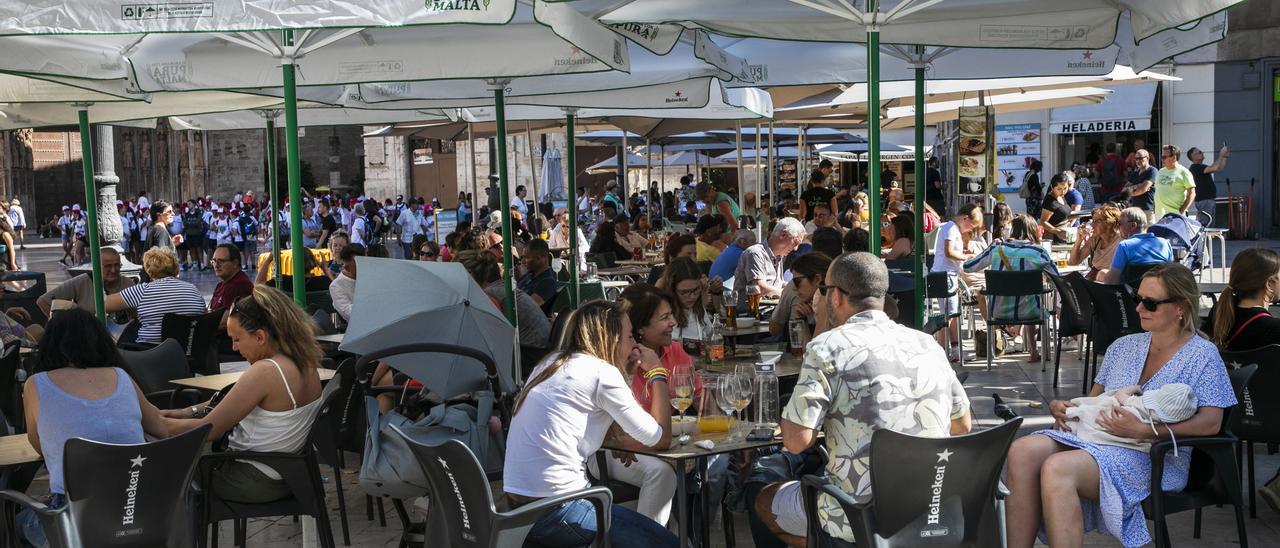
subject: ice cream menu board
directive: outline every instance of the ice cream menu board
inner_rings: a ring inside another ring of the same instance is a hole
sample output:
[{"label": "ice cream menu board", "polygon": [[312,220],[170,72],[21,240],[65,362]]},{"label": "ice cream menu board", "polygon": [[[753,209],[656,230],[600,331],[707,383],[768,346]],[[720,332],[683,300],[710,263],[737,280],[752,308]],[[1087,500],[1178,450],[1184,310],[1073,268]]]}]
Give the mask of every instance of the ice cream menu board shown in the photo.
[{"label": "ice cream menu board", "polygon": [[797,181],[797,165],[795,160],[778,160],[778,178],[781,188],[795,190]]},{"label": "ice cream menu board", "polygon": [[1041,124],[1023,124],[997,125],[995,131],[997,166],[1000,180],[999,185],[1003,187],[1010,187],[1015,189],[1021,185],[1021,181],[1033,162],[1040,159]]},{"label": "ice cream menu board", "polygon": [[990,169],[990,163],[994,158],[991,153],[991,142],[989,129],[990,107],[960,107],[959,112],[957,154],[958,194],[964,196],[981,195],[986,192]]}]

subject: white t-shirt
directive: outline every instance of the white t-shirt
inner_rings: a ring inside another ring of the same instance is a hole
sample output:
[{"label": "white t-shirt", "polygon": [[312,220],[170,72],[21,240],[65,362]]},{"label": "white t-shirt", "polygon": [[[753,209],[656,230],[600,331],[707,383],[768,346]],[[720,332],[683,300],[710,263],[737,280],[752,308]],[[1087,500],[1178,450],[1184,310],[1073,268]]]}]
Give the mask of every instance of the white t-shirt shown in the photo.
[{"label": "white t-shirt", "polygon": [[[672,335],[674,341],[693,340],[701,341],[703,338],[703,328],[702,324],[698,319],[693,310],[687,310],[687,324],[683,329],[677,325],[673,330]],[[710,317],[708,314],[703,321],[710,321]]]},{"label": "white t-shirt", "polygon": [[366,221],[364,217],[354,217],[350,234],[351,238],[351,243],[355,244],[359,244],[363,246],[367,245],[364,236]]},{"label": "white t-shirt", "polygon": [[953,259],[948,256],[946,252],[949,241],[962,241],[962,235],[961,231],[954,221],[949,221],[939,226],[935,249],[934,263],[931,269],[932,272],[953,272],[958,273],[963,271],[963,261]]},{"label": "white t-shirt", "polygon": [[[557,495],[589,487],[585,463],[601,446],[609,428],[615,421],[625,433],[644,445],[656,444],[662,437],[662,427],[640,406],[620,371],[611,364],[589,355],[579,354],[567,360],[555,374],[529,389],[520,409],[512,420],[504,466],[504,490],[509,493],[538,498]],[[529,379],[535,379],[558,355],[554,354],[532,371]]]}]

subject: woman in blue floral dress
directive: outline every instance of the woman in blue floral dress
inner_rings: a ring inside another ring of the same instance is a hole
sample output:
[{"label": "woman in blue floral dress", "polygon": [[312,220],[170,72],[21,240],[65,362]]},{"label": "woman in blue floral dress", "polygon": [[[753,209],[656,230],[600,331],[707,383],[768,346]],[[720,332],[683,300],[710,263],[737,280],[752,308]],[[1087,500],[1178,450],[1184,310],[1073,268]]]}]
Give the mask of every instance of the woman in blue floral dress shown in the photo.
[{"label": "woman in blue floral dress", "polygon": [[[1008,545],[1014,548],[1031,547],[1038,536],[1054,548],[1082,546],[1084,532],[1096,530],[1112,535],[1129,548],[1152,542],[1140,504],[1150,492],[1151,460],[1147,452],[1084,441],[1063,429],[1071,402],[1054,400],[1049,406],[1057,426],[1016,440],[1008,456]],[[1128,413],[1102,414],[1097,423],[1104,431],[1123,438],[1162,439],[1218,434],[1225,409],[1236,403],[1227,372],[1215,346],[1196,331],[1199,290],[1191,271],[1178,264],[1163,264],[1148,271],[1139,286],[1137,311],[1145,332],[1120,338],[1107,351],[1090,396],[1136,384],[1147,391],[1175,382],[1191,386],[1199,406],[1195,416],[1177,424],[1158,424],[1155,429]],[[1166,456],[1162,486],[1174,492],[1186,486],[1191,449],[1183,448]]]}]

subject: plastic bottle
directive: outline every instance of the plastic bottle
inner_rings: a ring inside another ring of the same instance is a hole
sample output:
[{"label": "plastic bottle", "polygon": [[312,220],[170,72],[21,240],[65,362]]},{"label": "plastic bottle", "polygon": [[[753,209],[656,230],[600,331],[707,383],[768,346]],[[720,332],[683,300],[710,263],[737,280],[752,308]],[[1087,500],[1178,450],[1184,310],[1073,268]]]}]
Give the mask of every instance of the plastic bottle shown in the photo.
[{"label": "plastic bottle", "polygon": [[753,405],[755,410],[754,421],[759,427],[772,429],[779,424],[780,406],[779,383],[773,363],[756,363],[755,390]]}]

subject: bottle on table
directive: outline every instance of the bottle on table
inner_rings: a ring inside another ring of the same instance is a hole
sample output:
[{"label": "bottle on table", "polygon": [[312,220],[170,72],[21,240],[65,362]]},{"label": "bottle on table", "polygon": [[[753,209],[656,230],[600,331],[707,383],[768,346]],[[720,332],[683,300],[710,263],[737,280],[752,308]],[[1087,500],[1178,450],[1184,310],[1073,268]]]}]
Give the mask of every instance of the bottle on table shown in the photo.
[{"label": "bottle on table", "polygon": [[723,362],[725,355],[724,337],[722,331],[721,321],[717,313],[713,318],[713,322],[707,328],[705,332],[704,352],[706,364],[717,365]]},{"label": "bottle on table", "polygon": [[780,411],[779,381],[776,375],[774,363],[766,362],[756,363],[754,406],[754,421],[758,428],[767,428],[771,431],[779,424]]}]

